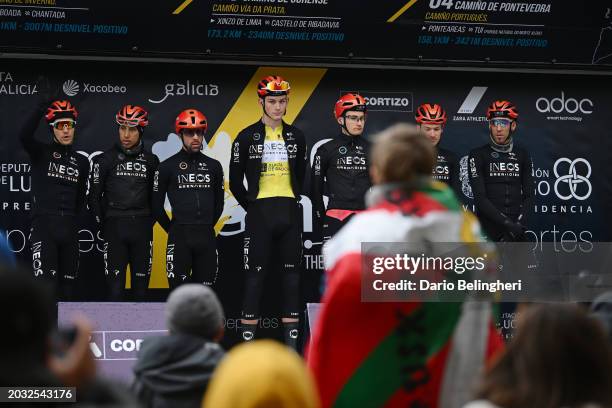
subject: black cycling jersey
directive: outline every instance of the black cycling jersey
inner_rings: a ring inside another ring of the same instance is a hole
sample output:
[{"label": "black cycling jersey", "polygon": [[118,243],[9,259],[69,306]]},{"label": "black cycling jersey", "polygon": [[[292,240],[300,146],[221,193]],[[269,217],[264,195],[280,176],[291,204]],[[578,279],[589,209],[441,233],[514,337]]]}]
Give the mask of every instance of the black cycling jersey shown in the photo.
[{"label": "black cycling jersey", "polygon": [[372,184],[369,175],[369,162],[370,142],[360,136],[350,136],[341,134],[335,138],[321,145],[316,152],[312,169],[311,184],[311,193],[315,214],[320,221],[324,218],[325,210],[323,199],[325,193],[329,198],[327,209],[363,210],[365,206],[364,196]]},{"label": "black cycling jersey", "polygon": [[486,232],[490,235],[498,235],[507,221],[518,222],[524,225],[524,220],[531,210],[534,192],[534,185],[532,175],[532,161],[527,151],[515,144],[510,152],[501,152],[494,150],[489,144],[470,151],[469,160],[469,176],[478,215],[481,220]]},{"label": "black cycling jersey", "polygon": [[437,148],[437,158],[436,163],[432,172],[432,176],[436,180],[444,182],[450,186],[458,196],[461,191],[459,176],[459,163],[456,154],[444,148]]},{"label": "black cycling jersey", "polygon": [[[230,174],[229,181],[231,191],[240,205],[246,210],[250,202],[256,201],[259,191],[259,183],[262,166],[262,157],[264,152],[265,126],[261,120],[242,130],[233,142],[230,163]],[[303,133],[293,126],[283,122],[283,129],[282,134],[287,150],[287,154],[293,192],[297,200],[299,200],[303,185],[307,159],[307,150]],[[248,186],[248,190],[243,185],[245,174]]]},{"label": "black cycling jersey", "polygon": [[41,118],[44,112],[45,106],[40,105],[36,111],[27,119],[19,135],[20,140],[24,148],[31,158],[31,178],[33,198],[32,213],[34,217],[41,215],[76,215],[85,203],[89,162],[83,155],[76,153],[70,145],[66,146],[53,141],[45,143],[35,139],[35,133]]},{"label": "black cycling jersey", "polygon": [[105,218],[121,216],[151,216],[153,179],[159,163],[157,156],[145,151],[141,147],[130,154],[125,152],[120,146],[117,145],[95,158],[91,176],[89,202],[98,222]]},{"label": "black cycling jersey", "polygon": [[189,153],[182,148],[179,152],[161,163],[154,177],[154,212],[157,220],[167,232],[171,222],[164,209],[165,196],[167,192],[172,209],[173,222],[180,224],[202,224],[215,225],[222,213],[224,204],[224,179],[222,166],[218,161],[205,155],[201,152]]}]

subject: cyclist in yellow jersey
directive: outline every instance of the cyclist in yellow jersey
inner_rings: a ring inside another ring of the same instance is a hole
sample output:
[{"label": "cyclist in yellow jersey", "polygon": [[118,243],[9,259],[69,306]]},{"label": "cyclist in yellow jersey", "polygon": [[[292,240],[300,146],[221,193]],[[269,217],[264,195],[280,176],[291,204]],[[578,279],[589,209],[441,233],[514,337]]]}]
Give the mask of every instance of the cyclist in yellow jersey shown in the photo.
[{"label": "cyclist in yellow jersey", "polygon": [[262,168],[260,176],[258,199],[276,197],[287,197],[296,198],[292,190],[290,172],[285,143],[282,137],[282,131],[283,129],[282,124],[274,129],[269,126],[265,125],[264,152],[262,158]]},{"label": "cyclist in yellow jersey", "polygon": [[[261,120],[242,130],[233,143],[230,164],[230,189],[239,203],[247,212],[244,245],[245,290],[242,315],[242,336],[245,341],[253,340],[259,320],[259,308],[265,277],[269,269],[277,262],[281,269],[284,307],[282,318],[285,343],[297,350],[301,299],[299,289],[302,252],[302,220],[299,202],[307,161],[307,151],[304,136],[300,130],[286,123],[282,119],[287,109],[290,87],[289,83],[279,76],[269,76],[262,79],[256,87],[263,113]],[[244,182],[245,176],[247,183],[246,188]]]}]

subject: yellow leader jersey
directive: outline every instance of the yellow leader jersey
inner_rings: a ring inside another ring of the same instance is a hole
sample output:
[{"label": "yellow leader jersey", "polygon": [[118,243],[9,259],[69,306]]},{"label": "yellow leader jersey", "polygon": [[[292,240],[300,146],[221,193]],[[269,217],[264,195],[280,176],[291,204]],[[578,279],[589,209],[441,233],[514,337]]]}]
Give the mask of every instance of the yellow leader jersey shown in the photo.
[{"label": "yellow leader jersey", "polygon": [[262,160],[262,166],[259,183],[259,191],[256,199],[275,197],[290,197],[295,198],[291,184],[291,177],[286,146],[282,136],[283,127],[282,125],[273,130],[270,126],[265,126],[265,136]]}]

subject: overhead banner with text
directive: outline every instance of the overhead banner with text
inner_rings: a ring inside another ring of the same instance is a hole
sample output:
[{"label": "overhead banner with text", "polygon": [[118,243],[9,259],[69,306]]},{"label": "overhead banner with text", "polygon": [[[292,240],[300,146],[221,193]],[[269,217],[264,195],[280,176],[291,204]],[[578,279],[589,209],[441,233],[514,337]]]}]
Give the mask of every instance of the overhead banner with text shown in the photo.
[{"label": "overhead banner with text", "polygon": [[381,1],[317,0],[175,0],[159,2],[105,0],[0,0],[0,52],[58,53],[138,57],[235,58],[248,59],[289,57],[306,60],[366,60],[376,62],[408,63],[433,61],[485,63],[492,62],[515,64],[566,64],[591,66],[612,64],[612,4],[603,0],[583,2],[556,0],[535,0],[515,1],[493,0],[464,1],[452,0],[391,0]]}]

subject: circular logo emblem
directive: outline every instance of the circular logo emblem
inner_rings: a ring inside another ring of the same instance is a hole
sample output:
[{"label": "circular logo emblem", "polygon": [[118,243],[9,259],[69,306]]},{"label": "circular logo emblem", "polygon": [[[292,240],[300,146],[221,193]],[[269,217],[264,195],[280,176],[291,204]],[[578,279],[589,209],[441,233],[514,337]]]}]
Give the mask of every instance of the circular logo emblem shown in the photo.
[{"label": "circular logo emblem", "polygon": [[254,133],[253,135],[253,139],[256,141],[260,140],[261,136],[259,133]]},{"label": "circular logo emblem", "polygon": [[61,154],[57,152],[53,152],[53,156],[55,159],[59,159],[61,158]]},{"label": "circular logo emblem", "polygon": [[[587,199],[591,194],[592,190],[592,186],[589,180],[592,171],[590,163],[585,159],[581,158],[577,158],[573,160],[566,158],[560,158],[555,162],[553,171],[557,179],[554,185],[554,189],[558,197],[563,200],[567,200],[574,198],[581,201]],[[566,163],[563,174],[560,168],[562,163]]]},{"label": "circular logo emblem", "polygon": [[180,162],[179,164],[179,168],[182,170],[186,170],[188,166],[187,163],[183,162]]},{"label": "circular logo emblem", "polygon": [[118,156],[119,160],[123,160],[125,159],[125,155],[123,153],[119,153]]},{"label": "circular logo emblem", "polygon": [[347,153],[348,149],[344,146],[341,146],[339,149],[339,153],[343,155]]},{"label": "circular logo emblem", "polygon": [[62,88],[64,92],[67,96],[75,96],[79,91],[79,84],[74,80],[71,79],[64,82]]},{"label": "circular logo emblem", "polygon": [[495,152],[492,152],[491,155],[491,157],[495,158],[499,158],[499,153]]}]

